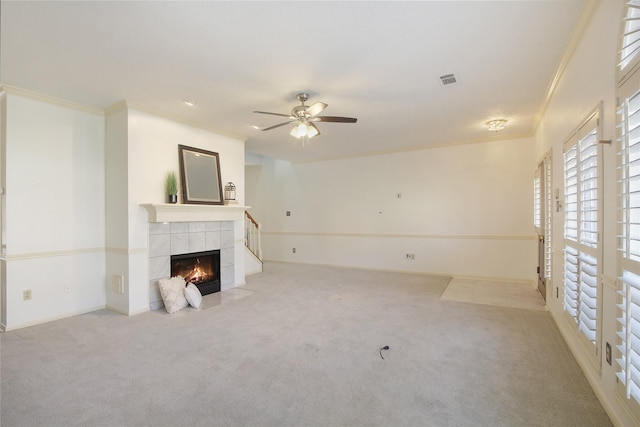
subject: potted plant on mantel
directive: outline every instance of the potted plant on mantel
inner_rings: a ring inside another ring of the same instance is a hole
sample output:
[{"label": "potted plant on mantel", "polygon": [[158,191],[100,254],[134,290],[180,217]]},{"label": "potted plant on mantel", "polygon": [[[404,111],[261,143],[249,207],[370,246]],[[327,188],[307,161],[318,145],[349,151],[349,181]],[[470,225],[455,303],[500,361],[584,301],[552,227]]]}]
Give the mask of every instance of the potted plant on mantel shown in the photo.
[{"label": "potted plant on mantel", "polygon": [[168,199],[168,202],[173,204],[177,203],[178,185],[177,178],[175,172],[171,171],[167,173],[166,180],[166,191]]}]

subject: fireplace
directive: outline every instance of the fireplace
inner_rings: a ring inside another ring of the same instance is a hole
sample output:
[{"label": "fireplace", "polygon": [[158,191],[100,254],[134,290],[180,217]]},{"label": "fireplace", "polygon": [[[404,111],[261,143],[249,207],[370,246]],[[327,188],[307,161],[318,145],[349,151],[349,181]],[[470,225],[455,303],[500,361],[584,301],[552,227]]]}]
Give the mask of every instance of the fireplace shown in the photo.
[{"label": "fireplace", "polygon": [[193,283],[198,287],[202,296],[220,291],[220,250],[207,251],[175,255],[171,255],[171,278],[179,275],[186,279],[185,281]]}]

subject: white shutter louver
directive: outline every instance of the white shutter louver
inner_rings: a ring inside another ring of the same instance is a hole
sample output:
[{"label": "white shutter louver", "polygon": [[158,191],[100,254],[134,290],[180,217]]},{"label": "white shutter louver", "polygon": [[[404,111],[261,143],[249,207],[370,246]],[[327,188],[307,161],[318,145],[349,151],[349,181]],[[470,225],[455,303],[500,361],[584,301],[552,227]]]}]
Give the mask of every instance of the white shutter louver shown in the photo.
[{"label": "white shutter louver", "polygon": [[618,166],[619,209],[618,216],[618,248],[621,253],[621,275],[619,279],[618,330],[619,343],[616,347],[620,355],[616,360],[619,367],[616,375],[625,386],[627,398],[633,397],[640,404],[640,93],[637,93],[624,101],[618,111]]},{"label": "white shutter louver", "polygon": [[598,134],[597,130],[598,116],[595,114],[589,118],[572,138],[565,144],[564,161],[565,205],[564,231],[565,243],[564,268],[564,309],[576,322],[578,331],[584,335],[595,346],[597,339],[598,288],[598,259],[597,254],[599,225],[598,176]]},{"label": "white shutter louver", "polygon": [[552,185],[552,171],[551,156],[549,155],[544,163],[544,183],[546,199],[545,200],[544,230],[545,236],[545,279],[551,280],[552,254],[552,216],[553,208]]},{"label": "white shutter louver", "polygon": [[541,172],[539,168],[536,172],[533,185],[534,189],[534,226],[539,235],[542,224],[541,220],[542,218],[541,184]]},{"label": "white shutter louver", "polygon": [[631,0],[627,2],[627,8],[626,17],[623,22],[624,26],[624,30],[622,38],[622,45],[619,54],[619,58],[620,58],[618,66],[620,71],[623,72],[633,64],[640,51],[640,0]]}]

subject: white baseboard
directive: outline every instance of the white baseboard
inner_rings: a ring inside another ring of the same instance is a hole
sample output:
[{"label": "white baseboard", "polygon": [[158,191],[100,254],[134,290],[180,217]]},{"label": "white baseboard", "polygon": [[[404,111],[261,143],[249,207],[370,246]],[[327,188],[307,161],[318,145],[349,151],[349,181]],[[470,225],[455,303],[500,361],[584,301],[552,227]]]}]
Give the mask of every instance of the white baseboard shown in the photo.
[{"label": "white baseboard", "polygon": [[107,308],[105,305],[101,305],[81,310],[71,312],[55,316],[48,317],[20,324],[7,327],[6,325],[2,325],[3,331],[6,332],[33,326],[67,318],[100,310]]}]

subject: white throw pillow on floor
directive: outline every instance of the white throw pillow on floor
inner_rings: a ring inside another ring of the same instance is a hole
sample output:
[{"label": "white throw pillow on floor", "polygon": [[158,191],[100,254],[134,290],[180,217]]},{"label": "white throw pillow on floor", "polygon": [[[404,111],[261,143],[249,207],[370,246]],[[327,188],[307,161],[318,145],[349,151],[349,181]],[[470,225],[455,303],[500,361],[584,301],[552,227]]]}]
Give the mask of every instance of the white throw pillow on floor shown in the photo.
[{"label": "white throw pillow on floor", "polygon": [[185,308],[188,304],[187,300],[185,297],[185,281],[180,275],[172,278],[159,280],[159,288],[167,313],[173,313]]},{"label": "white throw pillow on floor", "polygon": [[202,300],[202,296],[197,286],[190,282],[185,289],[185,297],[189,304],[190,305],[195,308],[200,308]]}]

